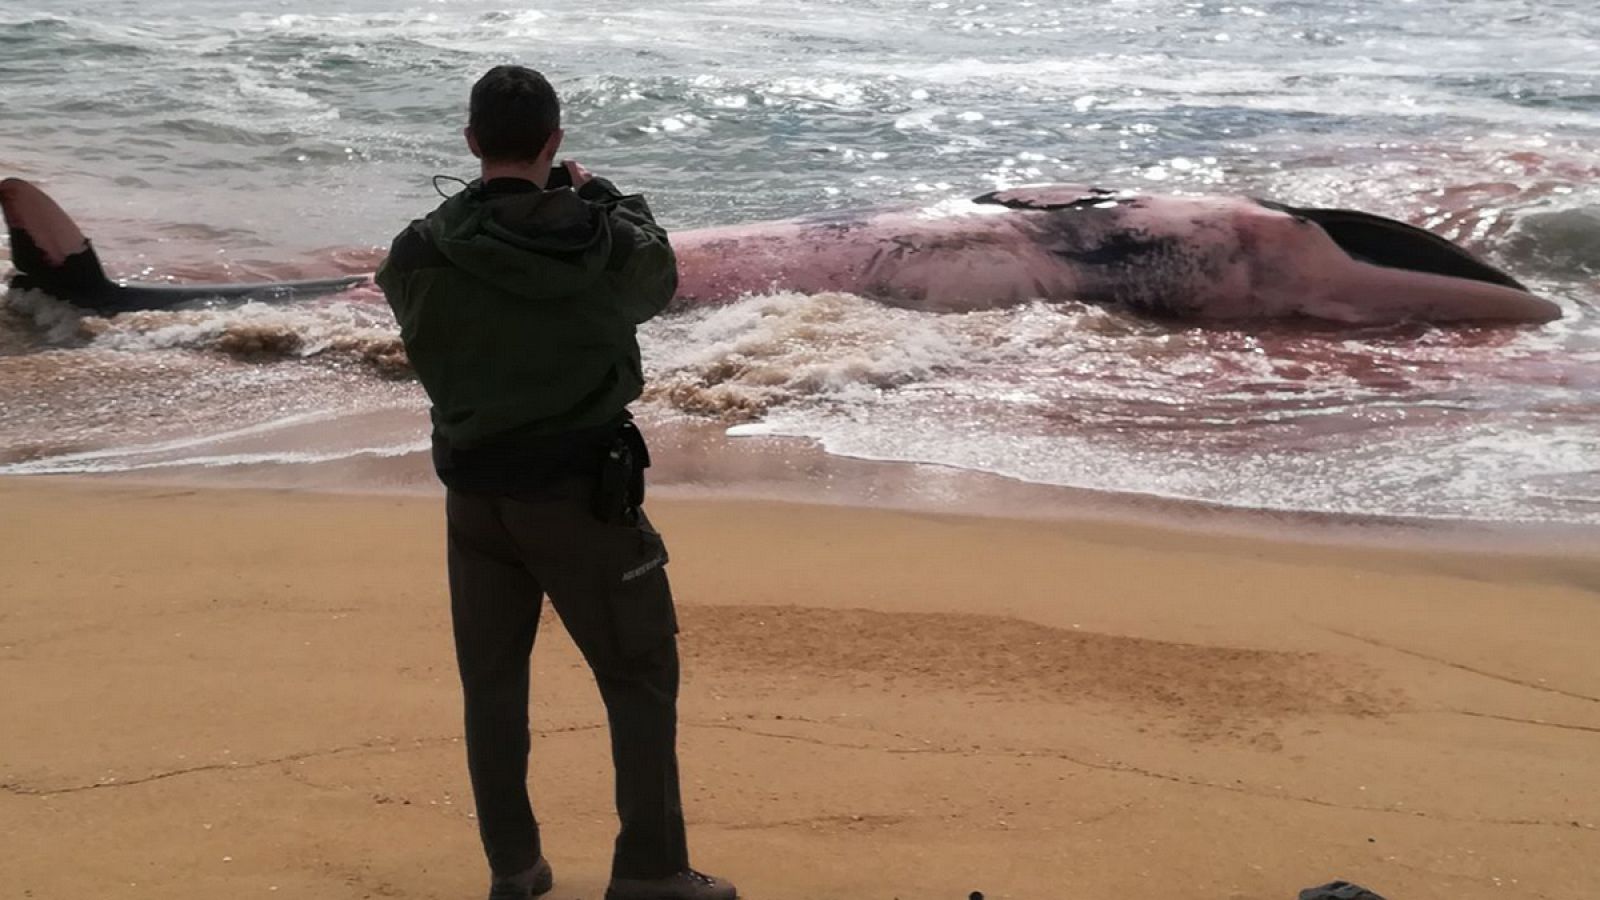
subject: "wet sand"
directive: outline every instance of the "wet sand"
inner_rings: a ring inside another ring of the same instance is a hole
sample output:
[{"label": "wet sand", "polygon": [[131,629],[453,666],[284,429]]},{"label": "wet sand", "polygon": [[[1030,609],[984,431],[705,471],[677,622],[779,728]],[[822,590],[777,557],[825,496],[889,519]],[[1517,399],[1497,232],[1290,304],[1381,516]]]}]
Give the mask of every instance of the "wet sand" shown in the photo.
[{"label": "wet sand", "polygon": [[[683,771],[695,863],[739,882],[748,898],[1129,897],[1292,898],[1299,888],[1343,877],[1392,898],[1590,898],[1600,893],[1600,662],[1600,561],[1596,555],[1340,545],[1086,518],[1050,521],[684,496],[679,490],[651,503],[669,544],[684,630]],[[484,887],[465,772],[443,584],[442,513],[436,497],[150,486],[103,480],[0,478],[0,896],[13,897],[473,897]],[[562,630],[548,617],[535,657],[533,785],[561,900],[601,896],[612,831],[609,760],[597,693]]]}]

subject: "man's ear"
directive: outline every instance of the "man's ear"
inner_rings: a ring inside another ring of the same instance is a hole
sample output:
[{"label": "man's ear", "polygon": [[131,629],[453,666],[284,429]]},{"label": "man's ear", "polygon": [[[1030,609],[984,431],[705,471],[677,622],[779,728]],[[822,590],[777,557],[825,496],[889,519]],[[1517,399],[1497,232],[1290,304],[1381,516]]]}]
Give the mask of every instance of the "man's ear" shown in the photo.
[{"label": "man's ear", "polygon": [[482,153],[477,141],[474,131],[470,125],[464,128],[463,133],[466,143],[474,157],[482,159]]}]

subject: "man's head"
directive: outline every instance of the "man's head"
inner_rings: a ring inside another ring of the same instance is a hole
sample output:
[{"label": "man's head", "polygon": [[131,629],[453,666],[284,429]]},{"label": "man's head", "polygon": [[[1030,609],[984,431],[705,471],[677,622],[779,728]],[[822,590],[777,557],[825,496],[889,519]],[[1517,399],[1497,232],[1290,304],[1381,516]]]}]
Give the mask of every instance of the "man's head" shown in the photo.
[{"label": "man's head", "polygon": [[548,167],[558,150],[563,134],[560,125],[560,104],[555,92],[543,74],[523,66],[501,65],[490,70],[476,82],[471,92],[469,120],[465,135],[471,151],[487,165],[538,165]]}]

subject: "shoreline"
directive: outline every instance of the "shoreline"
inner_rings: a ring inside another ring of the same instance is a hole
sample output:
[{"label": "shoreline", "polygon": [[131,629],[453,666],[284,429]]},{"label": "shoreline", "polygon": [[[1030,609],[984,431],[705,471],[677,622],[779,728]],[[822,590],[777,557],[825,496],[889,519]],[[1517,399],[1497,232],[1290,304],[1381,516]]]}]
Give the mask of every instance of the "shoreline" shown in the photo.
[{"label": "shoreline", "polygon": [[[1005,509],[1003,493],[989,496],[979,507],[940,508],[928,497],[899,496],[885,503],[746,486],[652,485],[646,503],[653,517],[660,508],[741,509],[752,507],[791,509],[810,515],[886,515],[961,526],[1030,528],[1106,546],[1178,546],[1200,552],[1295,563],[1315,563],[1381,573],[1424,568],[1439,575],[1488,583],[1536,583],[1592,592],[1600,599],[1600,544],[1586,530],[1561,530],[1556,541],[1537,530],[1493,526],[1453,530],[1436,527],[1438,523],[1348,519],[1335,521],[1321,515],[1248,510],[1037,485],[960,470],[948,470],[965,490],[973,476],[1000,481],[1002,490],[1046,488],[1059,494],[1054,505]],[[343,487],[267,482],[242,484],[189,478],[138,477],[129,474],[0,476],[0,495],[9,490],[64,491],[81,495],[236,496],[259,502],[295,499],[441,505],[445,493],[428,472],[430,484],[402,489],[373,486]],[[915,464],[870,462],[894,470],[923,468]]]},{"label": "shoreline", "polygon": [[[941,464],[868,459],[830,453],[814,438],[727,435],[720,424],[678,420],[647,422],[655,462],[647,474],[651,497],[678,500],[762,501],[842,508],[1152,529],[1205,536],[1352,550],[1409,550],[1579,562],[1600,558],[1600,525],[1393,516],[1234,506],[1202,500],[1038,483]],[[328,461],[167,467],[106,473],[0,475],[0,480],[45,480],[51,482],[258,491],[300,491],[337,496],[442,497],[427,451],[380,456],[356,454]],[[261,447],[274,453],[282,449],[271,434]]]}]

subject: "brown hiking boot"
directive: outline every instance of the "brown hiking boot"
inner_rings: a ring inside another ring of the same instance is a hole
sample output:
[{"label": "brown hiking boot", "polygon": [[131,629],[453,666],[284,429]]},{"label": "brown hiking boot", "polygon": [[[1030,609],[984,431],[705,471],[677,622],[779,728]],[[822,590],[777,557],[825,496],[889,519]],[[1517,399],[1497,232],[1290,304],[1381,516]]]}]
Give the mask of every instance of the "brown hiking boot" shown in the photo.
[{"label": "brown hiking boot", "polygon": [[542,856],[532,867],[515,875],[492,878],[488,900],[530,900],[549,892],[553,886],[553,872],[548,862]]},{"label": "brown hiking boot", "polygon": [[606,900],[737,900],[737,889],[727,881],[692,870],[687,870],[668,877],[648,880],[613,878],[605,896]]}]

